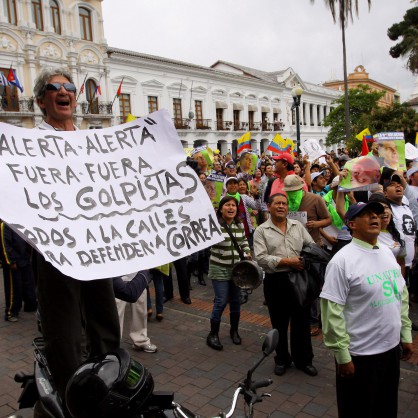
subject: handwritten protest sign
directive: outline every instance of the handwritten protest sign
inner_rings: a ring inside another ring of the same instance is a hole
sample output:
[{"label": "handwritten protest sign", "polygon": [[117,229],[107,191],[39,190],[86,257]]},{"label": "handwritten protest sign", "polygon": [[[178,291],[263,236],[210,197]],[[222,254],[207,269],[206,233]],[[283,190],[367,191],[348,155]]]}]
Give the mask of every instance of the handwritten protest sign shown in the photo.
[{"label": "handwritten protest sign", "polygon": [[296,220],[300,222],[305,226],[306,226],[307,220],[307,212],[305,211],[295,211],[293,212],[289,211],[287,217],[289,219]]},{"label": "handwritten protest sign", "polygon": [[0,217],[37,249],[50,262],[64,274],[82,280],[89,280],[122,275],[164,264],[210,246],[222,240],[219,224],[207,194],[194,171],[186,163],[186,157],[168,112],[163,110],[144,118],[102,130],[76,131],[69,132],[19,128],[0,123],[0,172],[1,184]]},{"label": "handwritten protest sign", "polygon": [[319,143],[315,138],[311,138],[304,141],[300,146],[301,151],[303,156],[307,154],[308,156],[309,161],[312,162],[324,155],[326,154],[325,150],[322,149]]},{"label": "handwritten protest sign", "polygon": [[363,156],[347,161],[344,167],[348,172],[348,176],[342,179],[341,179],[338,190],[343,191],[353,191],[376,190],[381,176],[380,169],[380,165],[376,158],[372,156]]},{"label": "handwritten protest sign", "polygon": [[410,143],[406,143],[405,146],[405,158],[411,160],[417,160],[418,158],[418,149],[417,147]]}]

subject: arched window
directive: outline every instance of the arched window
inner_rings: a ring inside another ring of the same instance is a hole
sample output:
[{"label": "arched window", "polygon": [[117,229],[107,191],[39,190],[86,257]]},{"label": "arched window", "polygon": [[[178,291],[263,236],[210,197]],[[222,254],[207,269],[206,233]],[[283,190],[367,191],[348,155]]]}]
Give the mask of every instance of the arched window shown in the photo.
[{"label": "arched window", "polygon": [[50,0],[50,5],[51,21],[52,25],[54,28],[55,33],[60,34],[61,34],[61,30],[60,13],[59,6],[56,0]]},{"label": "arched window", "polygon": [[88,112],[86,113],[94,114],[98,114],[99,112],[98,102],[98,98],[96,94],[95,94],[97,86],[96,82],[94,80],[90,79],[86,81],[86,97],[88,104]]},{"label": "arched window", "polygon": [[16,0],[3,0],[4,8],[8,22],[13,25],[17,25],[17,21],[16,4]]},{"label": "arched window", "polygon": [[93,41],[92,34],[91,14],[88,9],[81,7],[80,6],[79,11],[80,27],[81,35],[81,39],[89,41]]},{"label": "arched window", "polygon": [[37,29],[41,31],[43,31],[43,23],[42,8],[42,4],[41,0],[32,0],[32,14],[33,20]]}]

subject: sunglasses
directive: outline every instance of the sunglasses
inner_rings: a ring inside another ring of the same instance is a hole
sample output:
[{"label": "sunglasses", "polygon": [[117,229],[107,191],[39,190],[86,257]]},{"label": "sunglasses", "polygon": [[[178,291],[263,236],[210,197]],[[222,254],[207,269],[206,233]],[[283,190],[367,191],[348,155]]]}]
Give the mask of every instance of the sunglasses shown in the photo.
[{"label": "sunglasses", "polygon": [[66,91],[74,93],[76,92],[76,86],[72,83],[50,83],[46,84],[46,90],[49,91],[58,91],[61,89],[62,85]]},{"label": "sunglasses", "polygon": [[228,165],[227,169],[228,168],[229,169],[233,169],[237,167],[234,165]]}]

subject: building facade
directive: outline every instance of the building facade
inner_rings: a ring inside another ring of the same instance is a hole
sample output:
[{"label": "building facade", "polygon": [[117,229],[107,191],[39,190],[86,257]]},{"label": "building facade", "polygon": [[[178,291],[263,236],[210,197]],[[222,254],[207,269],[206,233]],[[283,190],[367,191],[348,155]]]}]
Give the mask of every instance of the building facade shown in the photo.
[{"label": "building facade", "polygon": [[64,66],[69,68],[78,88],[84,86],[83,91],[78,93],[78,104],[74,123],[82,129],[102,128],[125,122],[128,114],[140,117],[164,108],[170,112],[184,147],[192,147],[205,144],[224,153],[230,151],[235,154],[236,140],[246,132],[251,130],[252,150],[263,152],[277,133],[296,140],[295,112],[292,108],[293,100],[291,91],[298,84],[304,89],[299,107],[301,140],[315,138],[323,145],[327,132],[322,122],[331,109],[333,101],[341,95],[340,91],[306,82],[291,68],[275,72],[266,72],[222,61],[207,67],[111,47],[106,43],[100,0],[81,1],[65,0],[1,0],[0,5],[0,69],[6,77],[13,69],[24,89],[20,92],[16,87],[0,85],[1,100],[0,121],[30,128],[40,123],[43,117],[32,96],[32,89],[37,75],[42,68]]},{"label": "building facade", "polygon": [[[400,95],[397,90],[383,84],[370,78],[369,79],[369,74],[364,67],[364,66],[360,65],[355,68],[353,73],[348,74],[347,79],[349,89],[358,88],[361,84],[370,87],[374,91],[381,92],[385,93],[383,97],[378,101],[378,105],[382,107],[388,107],[394,103],[400,103]],[[335,80],[323,83],[323,86],[341,91],[342,93],[344,90],[344,80]]]}]

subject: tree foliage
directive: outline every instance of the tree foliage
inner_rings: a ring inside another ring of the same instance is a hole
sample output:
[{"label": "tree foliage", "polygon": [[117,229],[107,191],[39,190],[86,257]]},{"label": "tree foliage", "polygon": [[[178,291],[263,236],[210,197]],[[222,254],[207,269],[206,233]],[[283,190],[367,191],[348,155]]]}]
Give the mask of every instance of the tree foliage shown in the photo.
[{"label": "tree foliage", "polygon": [[[385,92],[377,92],[372,90],[367,86],[360,86],[354,89],[349,89],[348,93],[352,136],[346,141],[349,148],[361,149],[361,142],[354,137],[365,128],[369,128],[372,134],[390,131],[404,132],[406,140],[413,141],[415,138],[415,133],[418,120],[418,114],[411,108],[405,104],[395,103],[388,107],[379,107],[378,102],[380,98],[384,96]],[[331,128],[326,139],[326,145],[337,144],[345,140],[345,134],[344,125],[345,121],[344,106],[344,97],[339,97],[334,103],[334,108],[324,120],[324,126],[328,126]]]},{"label": "tree foliage", "polygon": [[408,10],[404,16],[403,21],[394,24],[389,28],[387,33],[389,38],[393,41],[397,41],[400,37],[401,39],[395,46],[391,47],[389,53],[394,58],[407,57],[407,61],[406,65],[409,71],[410,71],[414,74],[418,74],[418,7],[413,8]]}]

